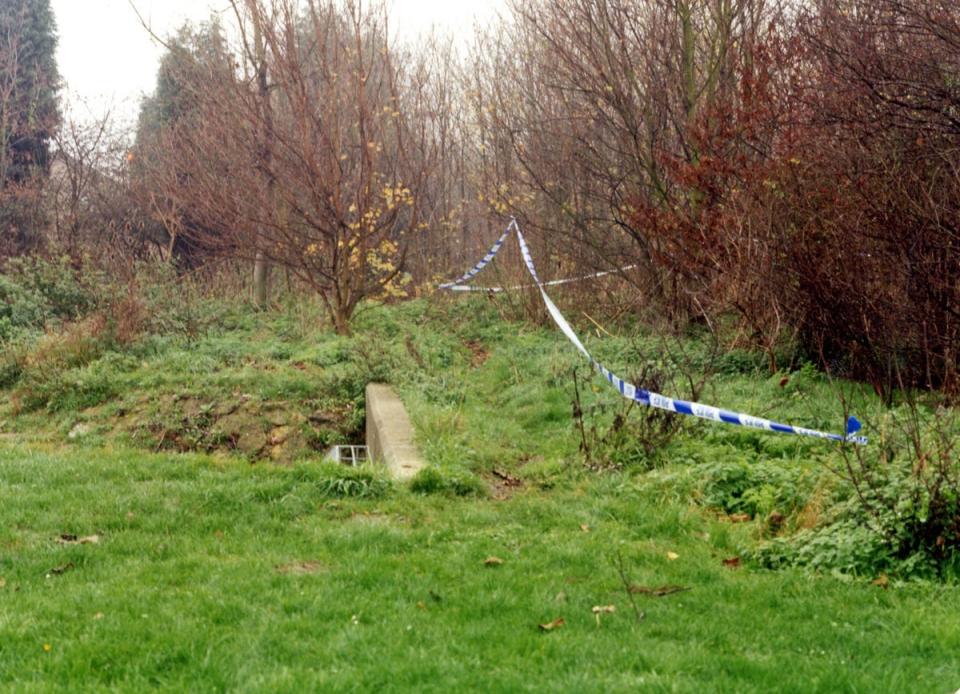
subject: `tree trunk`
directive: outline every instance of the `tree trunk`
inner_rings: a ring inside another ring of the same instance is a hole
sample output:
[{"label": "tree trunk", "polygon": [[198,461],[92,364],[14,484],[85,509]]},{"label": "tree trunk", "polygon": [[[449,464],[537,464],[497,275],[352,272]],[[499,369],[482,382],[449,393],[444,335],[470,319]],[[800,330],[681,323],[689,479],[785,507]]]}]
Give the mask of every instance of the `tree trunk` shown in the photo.
[{"label": "tree trunk", "polygon": [[350,334],[350,327],[349,318],[344,311],[338,308],[333,314],[335,332],[339,335],[345,336]]},{"label": "tree trunk", "polygon": [[[254,54],[259,99],[263,117],[263,127],[260,135],[259,152],[261,161],[260,165],[264,176],[270,202],[275,205],[272,180],[267,173],[270,169],[273,143],[273,116],[268,76],[267,51],[261,23],[263,19],[256,4],[248,0],[248,6],[253,23],[254,33]],[[257,248],[254,266],[254,298],[256,307],[260,310],[266,310],[268,303],[268,284],[270,265],[262,250],[262,233],[257,233]]]},{"label": "tree trunk", "polygon": [[263,310],[267,309],[268,299],[268,294],[269,264],[262,252],[258,251],[256,255],[254,267],[254,303],[258,309]]}]

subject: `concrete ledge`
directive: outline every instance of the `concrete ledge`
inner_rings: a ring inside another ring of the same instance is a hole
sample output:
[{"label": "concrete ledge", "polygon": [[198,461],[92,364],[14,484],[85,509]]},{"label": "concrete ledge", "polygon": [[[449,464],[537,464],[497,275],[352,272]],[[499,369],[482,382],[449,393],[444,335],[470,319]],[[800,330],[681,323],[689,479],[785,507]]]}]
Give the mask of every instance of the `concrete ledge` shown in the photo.
[{"label": "concrete ledge", "polygon": [[370,460],[385,462],[392,476],[401,481],[407,481],[417,474],[424,466],[424,462],[414,442],[414,431],[407,413],[401,401],[394,390],[389,386],[381,384],[368,384],[366,391],[366,443]]}]

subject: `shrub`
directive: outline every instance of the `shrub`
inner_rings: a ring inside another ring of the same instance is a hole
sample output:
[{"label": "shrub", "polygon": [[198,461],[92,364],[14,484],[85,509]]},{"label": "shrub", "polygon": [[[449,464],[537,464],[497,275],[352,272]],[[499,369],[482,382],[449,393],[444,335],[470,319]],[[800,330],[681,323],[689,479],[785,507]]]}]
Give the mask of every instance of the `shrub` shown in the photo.
[{"label": "shrub", "polygon": [[33,257],[23,257],[9,260],[0,276],[0,342],[8,341],[23,331],[40,331],[50,323],[74,320],[92,310],[97,303],[97,296],[93,288],[99,284],[102,278],[96,273],[88,273],[85,284],[81,282],[79,274],[67,257],[49,260]]},{"label": "shrub", "polygon": [[[573,373],[574,389],[573,418],[580,437],[580,449],[587,466],[593,469],[619,469],[633,465],[650,468],[656,465],[669,445],[690,423],[684,418],[657,408],[638,406],[634,403],[618,398],[613,408],[615,413],[610,424],[605,427],[597,415],[604,415],[608,406],[602,402],[585,406],[581,394],[596,375],[592,368],[581,376],[575,367]],[[697,400],[705,384],[705,378],[695,379],[692,370],[686,362],[679,360],[646,360],[640,362],[639,368],[627,376],[628,381],[653,392],[680,394],[691,400]]]},{"label": "shrub", "polygon": [[114,333],[103,314],[96,314],[91,317],[68,325],[59,333],[48,333],[40,337],[31,349],[25,349],[7,365],[9,384],[18,386],[13,396],[23,410],[30,411],[46,407],[52,410],[80,409],[98,404],[113,396],[116,391],[109,370],[91,365],[114,345]]},{"label": "shrub", "polygon": [[742,457],[727,461],[709,463],[699,467],[697,473],[701,480],[699,490],[701,502],[708,507],[721,510],[728,514],[745,514],[751,517],[766,515],[774,511],[788,515],[801,508],[811,491],[812,479],[803,477],[801,471],[779,464],[756,461],[751,463]]},{"label": "shrub", "polygon": [[858,513],[891,550],[895,558],[928,563],[941,576],[948,566],[956,566],[960,560],[960,460],[957,437],[957,416],[944,409],[937,409],[930,418],[924,417],[916,403],[909,401],[900,413],[892,412],[890,426],[885,428],[876,446],[845,451],[843,473],[854,489]]},{"label": "shrub", "polygon": [[907,577],[960,577],[960,466],[956,437],[957,417],[941,409],[924,418],[916,404],[909,403],[902,411],[890,413],[876,440],[868,447],[843,450],[844,464],[837,472],[846,484],[847,499],[833,508],[820,526],[761,546],[755,554],[762,564],[773,567],[791,565],[856,574],[874,575],[881,572]]},{"label": "shrub", "polygon": [[21,380],[21,385],[15,394],[23,410],[30,411],[45,407],[50,411],[77,411],[98,405],[116,396],[118,391],[113,372],[107,369],[99,368],[94,364],[79,369],[44,372],[33,371]]},{"label": "shrub", "polygon": [[4,343],[0,341],[0,388],[7,388],[15,384],[23,373],[27,357],[29,353],[29,341],[22,336]]},{"label": "shrub", "polygon": [[144,330],[156,334],[185,336],[191,340],[196,338],[211,324],[223,321],[225,305],[207,295],[199,282],[188,277],[178,276],[176,268],[168,262],[138,263],[136,267],[136,281],[123,289],[127,295],[137,297],[144,317]]}]

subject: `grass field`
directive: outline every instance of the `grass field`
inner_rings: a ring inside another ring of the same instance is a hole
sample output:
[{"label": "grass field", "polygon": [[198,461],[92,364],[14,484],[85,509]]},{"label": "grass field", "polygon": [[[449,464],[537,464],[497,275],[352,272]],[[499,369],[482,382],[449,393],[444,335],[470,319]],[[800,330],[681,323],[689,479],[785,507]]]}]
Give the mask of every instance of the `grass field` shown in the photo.
[{"label": "grass field", "polygon": [[[415,303],[361,314],[353,339],[309,331],[289,317],[224,316],[220,327],[192,341],[156,340],[123,354],[106,353],[38,384],[53,394],[42,407],[24,407],[24,380],[0,394],[0,687],[10,691],[209,691],[428,690],[954,692],[960,685],[960,590],[952,581],[906,580],[834,566],[765,570],[754,549],[814,525],[837,485],[821,468],[836,462],[836,448],[819,443],[691,422],[654,454],[610,436],[611,422],[623,405],[600,382],[583,381],[582,404],[599,459],[622,463],[603,473],[585,469],[572,408],[575,354],[555,332],[505,321],[481,302],[440,305]],[[394,381],[409,405],[432,469],[411,490],[392,483],[375,470],[350,471],[318,462],[323,445],[358,436],[363,386],[370,378]],[[703,400],[811,426],[835,428],[843,416],[831,385],[806,368],[770,377],[757,355],[730,353],[716,366]],[[657,353],[654,340],[624,336],[591,342],[618,369]],[[879,419],[880,405],[854,389],[857,412]],[[686,347],[691,363],[707,357],[694,341]],[[771,529],[768,518],[775,511],[784,515],[783,527]],[[237,426],[257,432],[243,441]]]},{"label": "grass field", "polygon": [[[679,505],[653,502],[626,479],[614,476],[550,492],[524,492],[503,501],[416,496],[396,488],[375,499],[332,499],[321,493],[315,465],[276,470],[208,459],[125,452],[44,452],[12,445],[0,454],[3,498],[0,571],[0,685],[18,691],[109,689],[138,692],[148,688],[197,691],[412,690],[448,691],[454,689],[604,691],[909,691],[949,692],[960,680],[959,594],[955,588],[911,584],[889,589],[787,571],[774,573],[728,568],[722,561],[736,555],[736,528]],[[616,565],[619,553],[631,586],[681,586],[690,590],[660,597],[626,593]],[[100,537],[96,544],[59,544],[63,534]],[[559,617],[567,623],[549,633],[537,627]],[[592,607],[615,605],[597,624]],[[645,615],[639,623],[629,597]]]}]

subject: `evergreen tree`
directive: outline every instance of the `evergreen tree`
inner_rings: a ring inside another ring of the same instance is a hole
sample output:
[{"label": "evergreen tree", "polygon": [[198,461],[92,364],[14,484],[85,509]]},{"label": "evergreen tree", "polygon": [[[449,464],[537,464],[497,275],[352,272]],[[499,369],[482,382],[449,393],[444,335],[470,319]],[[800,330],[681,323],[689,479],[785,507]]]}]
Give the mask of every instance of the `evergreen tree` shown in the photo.
[{"label": "evergreen tree", "polygon": [[49,169],[50,152],[49,144],[60,122],[58,95],[60,80],[55,57],[57,41],[55,23],[49,0],[0,0],[0,255],[21,252],[38,241],[43,222],[38,192]]},{"label": "evergreen tree", "polygon": [[162,191],[158,190],[154,179],[161,170],[171,167],[175,170],[182,139],[179,133],[198,127],[198,87],[234,79],[234,65],[219,20],[214,18],[197,26],[187,22],[168,43],[167,52],[161,57],[154,93],[141,101],[135,141],[133,174],[140,190],[163,228],[160,233],[178,267],[185,270],[203,264],[206,250],[189,241],[198,226],[189,211],[165,199]]},{"label": "evergreen tree", "polygon": [[189,126],[191,118],[195,117],[195,104],[198,97],[191,88],[196,84],[220,78],[230,78],[232,66],[222,28],[218,20],[214,18],[197,26],[185,24],[169,42],[167,52],[161,57],[154,94],[145,98],[141,104],[136,137],[138,149],[149,145],[150,139],[166,129]]}]

